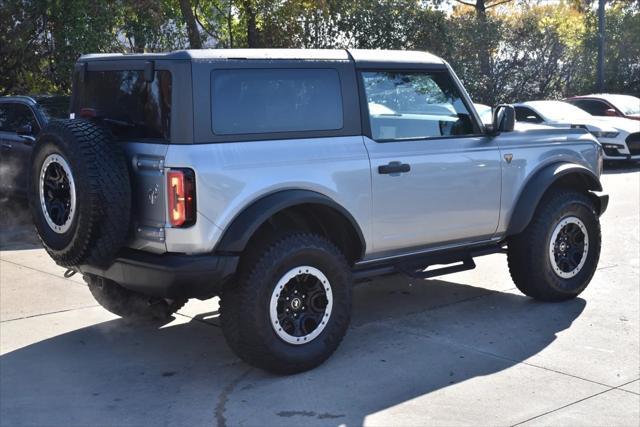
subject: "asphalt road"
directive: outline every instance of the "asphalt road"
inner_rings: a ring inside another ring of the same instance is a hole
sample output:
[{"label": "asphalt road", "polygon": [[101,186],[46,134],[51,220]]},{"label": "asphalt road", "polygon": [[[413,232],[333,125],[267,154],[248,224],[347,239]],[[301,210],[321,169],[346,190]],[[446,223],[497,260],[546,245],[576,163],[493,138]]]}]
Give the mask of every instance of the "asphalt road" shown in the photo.
[{"label": "asphalt road", "polygon": [[216,300],[190,302],[170,323],[160,326],[131,324],[98,307],[78,275],[68,280],[38,245],[18,206],[3,204],[0,222],[0,426],[168,425],[269,426],[282,425],[415,425],[605,425],[638,426],[640,415],[640,168],[629,167],[610,171],[603,178],[605,189],[612,196],[608,212],[602,217],[603,249],[598,271],[588,289],[576,300],[557,304],[537,303],[519,293],[510,280],[504,254],[478,258],[476,270],[424,281],[394,276],[356,286],[353,323],[340,348],[328,362],[311,372],[280,378],[250,367],[238,360],[226,346],[219,325]]}]

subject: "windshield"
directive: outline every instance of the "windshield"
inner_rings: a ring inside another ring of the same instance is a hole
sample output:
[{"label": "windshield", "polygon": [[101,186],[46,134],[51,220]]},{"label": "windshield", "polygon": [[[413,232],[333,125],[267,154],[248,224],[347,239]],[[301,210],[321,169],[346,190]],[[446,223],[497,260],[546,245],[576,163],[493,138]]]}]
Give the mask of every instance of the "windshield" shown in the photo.
[{"label": "windshield", "polygon": [[535,102],[527,103],[544,116],[553,121],[582,120],[592,118],[592,115],[579,108],[567,103],[559,101],[545,101]]},{"label": "windshield", "polygon": [[35,99],[41,111],[47,120],[56,119],[65,119],[69,118],[69,114],[70,98],[67,96],[37,96]]},{"label": "windshield", "polygon": [[632,96],[624,95],[615,95],[604,98],[612,103],[615,107],[621,111],[626,115],[640,115],[640,98]]}]

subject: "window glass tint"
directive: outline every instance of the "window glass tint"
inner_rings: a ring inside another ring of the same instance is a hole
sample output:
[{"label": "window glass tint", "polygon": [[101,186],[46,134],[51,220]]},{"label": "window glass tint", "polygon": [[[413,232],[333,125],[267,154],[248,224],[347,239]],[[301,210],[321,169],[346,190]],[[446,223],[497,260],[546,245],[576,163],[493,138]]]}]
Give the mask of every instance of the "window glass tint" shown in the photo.
[{"label": "window glass tint", "polygon": [[473,134],[474,130],[473,122],[456,87],[445,72],[421,73],[391,72],[363,72],[362,76],[368,104],[372,136],[376,140],[412,139]]},{"label": "window glass tint", "polygon": [[598,116],[605,116],[607,111],[610,107],[604,103],[599,101],[589,100],[578,100],[573,102],[573,104],[589,113],[590,114]]},{"label": "window glass tint", "polygon": [[10,115],[10,104],[0,104],[0,131],[5,132],[11,132],[11,123],[10,125],[11,120]]},{"label": "window glass tint", "polygon": [[343,127],[342,101],[338,71],[330,69],[236,69],[234,70],[217,70],[212,73],[212,116],[213,130],[215,134],[224,135],[283,132],[337,130]]},{"label": "window glass tint", "polygon": [[34,98],[36,101],[40,110],[47,119],[47,120],[54,119],[69,119],[69,106],[70,102],[69,97],[53,95],[54,96],[43,96]]},{"label": "window glass tint", "polygon": [[540,123],[544,120],[536,113],[532,109],[524,107],[515,107],[516,117],[516,121],[526,122],[531,123]]},{"label": "window glass tint", "polygon": [[109,126],[116,137],[123,139],[149,138],[158,139],[170,139],[171,87],[171,76],[169,71],[156,71],[152,82],[146,82],[142,71],[104,71],[88,72],[84,83],[77,79],[74,107],[75,117],[92,116]]},{"label": "window glass tint", "polygon": [[29,107],[23,104],[17,103],[6,103],[0,105],[0,131],[7,132],[15,132],[20,127],[27,125],[31,125],[34,135],[39,131],[39,127],[33,113]]}]

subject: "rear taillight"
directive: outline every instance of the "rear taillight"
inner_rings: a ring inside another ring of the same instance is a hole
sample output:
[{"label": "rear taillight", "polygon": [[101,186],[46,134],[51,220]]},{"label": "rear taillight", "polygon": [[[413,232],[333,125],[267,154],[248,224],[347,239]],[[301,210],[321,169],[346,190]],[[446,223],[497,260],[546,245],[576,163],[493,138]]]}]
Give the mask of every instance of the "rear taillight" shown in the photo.
[{"label": "rear taillight", "polygon": [[89,119],[97,117],[97,112],[95,109],[91,108],[81,108],[79,114],[81,118]]},{"label": "rear taillight", "polygon": [[172,169],[167,172],[168,211],[170,224],[174,227],[187,227],[194,224],[196,219],[195,177],[194,172],[189,169]]}]

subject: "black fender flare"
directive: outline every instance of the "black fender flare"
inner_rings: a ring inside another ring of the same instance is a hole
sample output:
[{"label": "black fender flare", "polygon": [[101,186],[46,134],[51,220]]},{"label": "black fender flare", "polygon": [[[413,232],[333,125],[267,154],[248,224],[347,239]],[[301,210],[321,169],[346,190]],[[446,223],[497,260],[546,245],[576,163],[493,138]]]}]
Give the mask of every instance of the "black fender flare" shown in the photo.
[{"label": "black fender flare", "polygon": [[[578,164],[565,162],[559,162],[545,166],[538,171],[528,180],[519,196],[511,215],[506,234],[508,236],[517,234],[523,231],[530,222],[538,205],[544,194],[552,185],[560,179],[572,174],[576,175],[581,181],[586,189],[592,191],[602,191],[602,186],[597,175],[593,173],[590,169]],[[600,204],[600,199],[594,196],[598,202],[599,215],[605,210]]]},{"label": "black fender flare", "polygon": [[347,219],[355,231],[359,239],[362,250],[360,256],[364,256],[366,247],[363,233],[353,216],[342,206],[327,196],[317,192],[308,190],[297,190],[293,189],[275,192],[258,199],[242,210],[232,221],[225,231],[216,247],[217,252],[239,253],[243,251],[251,238],[261,225],[276,213],[293,206],[305,204],[319,204],[332,208]]}]

